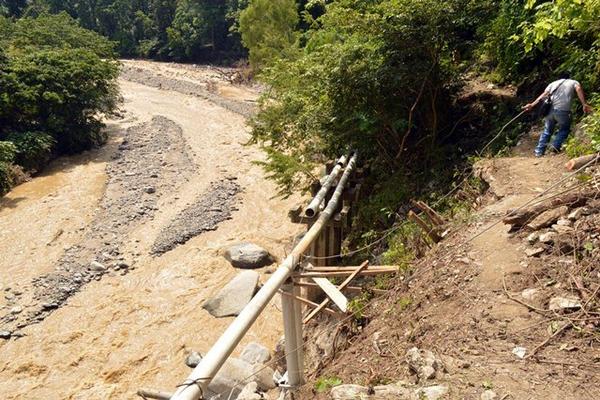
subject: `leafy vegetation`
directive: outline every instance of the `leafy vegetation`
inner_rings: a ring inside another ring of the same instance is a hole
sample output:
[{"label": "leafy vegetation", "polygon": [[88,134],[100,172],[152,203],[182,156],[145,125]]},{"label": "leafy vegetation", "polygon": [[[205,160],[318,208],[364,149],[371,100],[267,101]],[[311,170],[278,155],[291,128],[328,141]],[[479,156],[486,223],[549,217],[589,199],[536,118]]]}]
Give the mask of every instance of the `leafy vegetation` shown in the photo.
[{"label": "leafy vegetation", "polygon": [[95,33],[83,29],[67,14],[43,15],[37,18],[26,17],[15,21],[0,17],[0,120],[0,143],[4,144],[1,151],[0,193],[5,193],[15,181],[13,163],[29,171],[38,170],[55,155],[80,151],[102,143],[104,139],[99,118],[114,111],[119,99],[116,81],[119,65],[112,59],[114,55],[112,43]]},{"label": "leafy vegetation", "polygon": [[325,392],[333,387],[341,385],[343,383],[341,379],[337,377],[320,377],[316,380],[315,385],[315,390],[319,393]]},{"label": "leafy vegetation", "polygon": [[[107,1],[85,0],[36,0],[30,1],[8,1],[6,6],[0,6],[0,15],[19,17],[23,15],[32,16],[65,12],[85,28],[98,33],[116,43],[116,51],[123,57],[147,57],[165,60],[200,61],[217,61],[234,60],[244,55],[245,51],[240,42],[240,37],[235,28],[240,11],[246,7],[248,0],[117,0]],[[46,38],[42,35],[41,39],[47,43]]]}]

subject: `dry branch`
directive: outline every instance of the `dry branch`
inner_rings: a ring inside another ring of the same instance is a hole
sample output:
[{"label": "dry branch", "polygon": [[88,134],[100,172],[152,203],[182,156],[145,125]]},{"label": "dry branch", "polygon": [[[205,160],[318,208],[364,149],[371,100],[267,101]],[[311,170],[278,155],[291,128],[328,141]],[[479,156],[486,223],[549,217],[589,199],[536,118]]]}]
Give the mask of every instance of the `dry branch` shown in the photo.
[{"label": "dry branch", "polygon": [[596,154],[588,155],[571,159],[565,165],[566,169],[570,171],[573,171],[578,169],[582,167],[587,164],[591,163],[595,160],[600,163],[600,153]]},{"label": "dry branch", "polygon": [[584,205],[588,200],[594,196],[597,192],[596,190],[588,189],[578,192],[568,192],[564,194],[541,202],[519,210],[509,210],[503,220],[504,224],[509,224],[518,227],[520,227],[527,223],[543,212],[549,210],[565,205],[572,207],[576,207]]}]

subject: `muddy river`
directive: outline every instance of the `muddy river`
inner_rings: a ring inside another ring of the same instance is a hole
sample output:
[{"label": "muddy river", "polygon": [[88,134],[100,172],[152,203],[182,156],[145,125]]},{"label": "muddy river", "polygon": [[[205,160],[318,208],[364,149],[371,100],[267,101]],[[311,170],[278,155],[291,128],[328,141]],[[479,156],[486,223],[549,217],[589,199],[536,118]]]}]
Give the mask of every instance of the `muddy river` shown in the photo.
[{"label": "muddy river", "polygon": [[[105,147],[76,156],[57,160],[41,175],[18,187],[0,201],[0,329],[13,332],[11,340],[0,340],[0,392],[4,399],[133,399],[138,388],[155,387],[170,391],[190,373],[183,360],[191,349],[205,352],[232,320],[213,317],[200,306],[239,272],[222,257],[224,247],[242,241],[251,241],[268,249],[276,258],[283,258],[292,238],[303,229],[287,220],[287,212],[299,199],[276,199],[276,188],[253,161],[265,159],[261,150],[246,144],[249,137],[244,115],[258,95],[253,89],[231,85],[222,75],[208,68],[127,61],[128,75],[119,81],[124,99],[122,117],[106,122],[111,138]],[[150,252],[159,234],[183,211],[199,201],[224,180],[235,180],[239,192],[231,192],[230,214],[219,219],[215,230],[208,229],[158,257]],[[278,301],[274,299],[238,348],[253,340],[272,347],[283,332]],[[121,268],[89,274],[81,269],[94,259],[125,266]],[[259,270],[264,282],[272,266]]]}]

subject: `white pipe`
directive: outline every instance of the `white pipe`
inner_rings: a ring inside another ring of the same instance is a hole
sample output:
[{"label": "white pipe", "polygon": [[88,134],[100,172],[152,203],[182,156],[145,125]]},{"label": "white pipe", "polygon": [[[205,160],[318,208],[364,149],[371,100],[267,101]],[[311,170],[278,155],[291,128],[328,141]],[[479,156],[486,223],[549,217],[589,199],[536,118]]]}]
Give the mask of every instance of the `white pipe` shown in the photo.
[{"label": "white pipe", "polygon": [[291,387],[296,387],[302,384],[302,368],[300,365],[300,359],[298,350],[302,348],[302,342],[298,340],[298,335],[296,331],[297,327],[296,318],[296,301],[293,296],[294,290],[292,284],[286,283],[282,289],[287,295],[281,294],[281,301],[284,326],[285,346],[285,351],[288,381],[287,384]]},{"label": "white pipe", "polygon": [[347,160],[347,156],[340,157],[335,166],[325,180],[322,185],[318,192],[306,208],[305,211],[306,216],[313,217],[317,212],[327,193],[332,186],[338,178],[342,170],[345,165]]},{"label": "white pipe", "polygon": [[349,161],[332,197],[327,206],[316,221],[296,246],[291,253],[282,263],[221,336],[183,383],[178,388],[170,400],[198,400],[207,390],[208,385],[214,377],[262,311],[299,263],[301,255],[305,253],[309,247],[336,210],[344,188],[354,168],[357,157],[355,153]]}]

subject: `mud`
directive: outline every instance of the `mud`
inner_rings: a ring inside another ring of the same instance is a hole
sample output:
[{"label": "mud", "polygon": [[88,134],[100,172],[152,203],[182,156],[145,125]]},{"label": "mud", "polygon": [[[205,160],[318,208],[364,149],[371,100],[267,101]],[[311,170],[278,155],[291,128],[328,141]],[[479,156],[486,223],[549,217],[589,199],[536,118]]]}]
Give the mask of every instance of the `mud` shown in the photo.
[{"label": "mud", "polygon": [[[301,200],[297,196],[283,200],[276,197],[277,189],[255,162],[266,160],[259,148],[246,145],[249,137],[244,117],[199,96],[144,85],[121,79],[120,84],[124,101],[121,119],[106,121],[110,139],[107,145],[79,156],[60,158],[43,174],[19,186],[0,200],[0,316],[15,312],[17,320],[8,322],[16,337],[5,341],[4,322],[0,333],[0,391],[5,399],[130,399],[140,387],[172,391],[190,372],[184,360],[192,348],[204,355],[230,323],[232,318],[215,318],[200,307],[238,273],[222,256],[223,249],[241,241],[253,241],[281,260],[292,239],[304,228],[290,223],[286,212]],[[160,255],[151,255],[156,240],[173,226],[180,235],[188,230],[183,224],[187,211],[211,194],[213,185],[228,179],[244,190],[225,196],[223,210],[230,206],[231,214],[222,220],[214,230],[206,230]],[[228,83],[214,69],[129,60],[125,63],[156,75],[203,85],[214,81],[215,95],[243,103],[256,98],[254,89]],[[240,349],[249,342],[259,342],[273,348],[282,333],[281,306],[276,298],[265,309],[240,344]],[[41,322],[17,328],[27,313],[47,302]],[[75,289],[59,307],[53,308],[64,295],[59,288]],[[268,268],[258,269],[263,283],[268,277]],[[75,282],[74,273],[81,273],[83,285]],[[92,261],[98,262],[108,269],[102,272]],[[33,281],[39,282],[39,300]]]},{"label": "mud", "polygon": [[0,318],[0,330],[11,333],[12,337],[22,337],[21,329],[31,324],[41,322],[56,309],[60,307],[75,293],[92,280],[99,280],[107,273],[124,275],[135,266],[138,253],[123,253],[122,246],[127,234],[142,222],[153,218],[159,198],[164,194],[174,189],[196,169],[185,151],[181,128],[166,117],[157,116],[147,123],[128,128],[106,168],[108,182],[96,216],[88,227],[81,242],[67,249],[59,260],[54,272],[36,277],[22,288],[10,287],[6,295],[8,310]]}]

